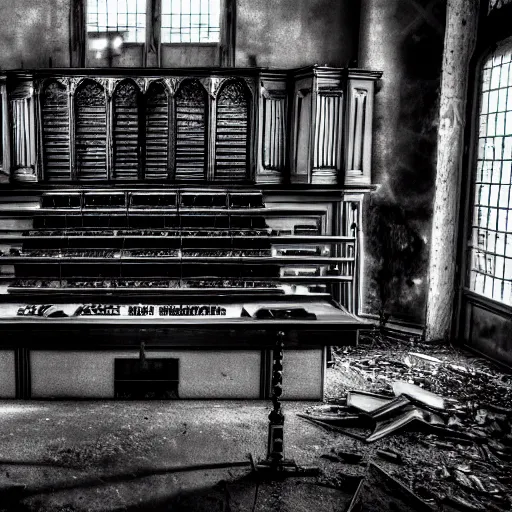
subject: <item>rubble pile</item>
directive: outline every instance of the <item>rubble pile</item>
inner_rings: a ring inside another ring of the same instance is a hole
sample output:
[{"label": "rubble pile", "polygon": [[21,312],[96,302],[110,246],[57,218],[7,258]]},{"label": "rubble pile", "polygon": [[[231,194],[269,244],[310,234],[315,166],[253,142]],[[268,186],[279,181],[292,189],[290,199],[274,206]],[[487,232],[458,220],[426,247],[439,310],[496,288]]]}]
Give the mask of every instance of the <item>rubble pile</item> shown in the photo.
[{"label": "rubble pile", "polygon": [[375,343],[371,346],[345,347],[335,353],[335,368],[329,371],[344,375],[326,405],[310,408],[301,416],[319,426],[339,433],[339,444],[323,457],[337,468],[328,478],[335,484],[368,477],[370,465],[378,465],[383,471],[373,471],[373,476],[387,474],[413,493],[432,510],[477,510],[512,511],[512,378],[487,361],[448,347],[429,346],[410,339],[410,342]]}]

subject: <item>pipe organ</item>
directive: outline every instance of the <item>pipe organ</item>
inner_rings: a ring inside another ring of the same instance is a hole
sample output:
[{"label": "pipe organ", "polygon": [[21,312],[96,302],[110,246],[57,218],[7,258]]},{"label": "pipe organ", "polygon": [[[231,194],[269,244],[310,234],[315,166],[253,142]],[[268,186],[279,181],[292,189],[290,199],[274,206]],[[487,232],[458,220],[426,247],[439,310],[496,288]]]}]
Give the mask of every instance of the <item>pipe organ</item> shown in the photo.
[{"label": "pipe organ", "polygon": [[288,358],[284,368],[289,398],[322,398],[326,346],[357,342],[357,331],[368,326],[357,317],[360,281],[362,200],[371,187],[371,131],[374,85],[381,73],[361,70],[314,67],[297,70],[233,69],[163,70],[41,70],[5,73],[0,79],[4,184],[0,182],[0,322],[3,334],[0,350],[0,395],[8,397],[185,398],[263,398],[269,396],[275,333],[285,333]]}]

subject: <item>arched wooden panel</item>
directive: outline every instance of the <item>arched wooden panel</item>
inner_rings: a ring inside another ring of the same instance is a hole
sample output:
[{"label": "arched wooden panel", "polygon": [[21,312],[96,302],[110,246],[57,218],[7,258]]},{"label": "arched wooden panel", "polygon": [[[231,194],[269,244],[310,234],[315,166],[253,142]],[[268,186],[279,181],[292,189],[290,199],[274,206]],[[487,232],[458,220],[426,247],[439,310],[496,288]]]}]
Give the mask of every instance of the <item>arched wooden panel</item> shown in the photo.
[{"label": "arched wooden panel", "polygon": [[139,90],[133,82],[127,80],[119,84],[114,93],[113,100],[114,116],[113,139],[113,178],[120,180],[137,180],[139,176],[140,145],[139,140]]},{"label": "arched wooden panel", "polygon": [[91,80],[86,80],[79,85],[75,94],[75,101],[76,107],[75,112],[76,120],[75,143],[77,179],[82,180],[107,180],[106,157],[106,100],[104,88],[96,82]]},{"label": "arched wooden panel", "polygon": [[41,101],[43,156],[44,178],[49,181],[71,180],[70,167],[70,148],[69,125],[69,110],[68,95],[66,87],[57,81],[51,81],[44,88],[40,97]]},{"label": "arched wooden panel", "polygon": [[164,85],[159,82],[155,82],[150,85],[147,93],[146,104],[146,146],[145,179],[168,179],[169,175],[169,100],[167,92]]},{"label": "arched wooden panel", "polygon": [[217,101],[216,134],[215,161],[215,180],[239,181],[248,179],[249,169],[249,92],[243,83],[236,81],[230,81],[223,87],[218,96]]},{"label": "arched wooden panel", "polygon": [[207,97],[206,92],[200,83],[195,80],[187,80],[182,83],[175,97],[176,105],[176,142],[175,165],[175,180],[204,180],[206,176],[206,157],[207,153],[206,138],[206,119]]}]

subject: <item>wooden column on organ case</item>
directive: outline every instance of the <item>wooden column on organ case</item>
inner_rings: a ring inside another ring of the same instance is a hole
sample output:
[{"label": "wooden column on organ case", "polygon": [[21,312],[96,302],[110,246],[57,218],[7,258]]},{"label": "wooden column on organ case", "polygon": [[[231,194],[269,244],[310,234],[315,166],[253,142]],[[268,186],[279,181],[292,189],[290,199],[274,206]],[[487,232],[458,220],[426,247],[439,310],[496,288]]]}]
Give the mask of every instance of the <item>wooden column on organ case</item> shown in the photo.
[{"label": "wooden column on organ case", "polygon": [[292,183],[304,183],[326,185],[337,185],[343,168],[343,154],[342,150],[343,134],[344,88],[342,69],[313,66],[309,68],[303,68],[294,73],[292,116],[293,129],[291,135],[291,160],[290,164],[291,174],[290,179]]},{"label": "wooden column on organ case", "polygon": [[278,73],[269,73],[260,75],[259,98],[258,140],[256,182],[260,183],[279,184],[283,182],[287,161],[286,134],[287,130],[287,102],[286,75]]},{"label": "wooden column on organ case", "polygon": [[7,91],[7,80],[5,76],[0,76],[0,83],[1,113],[1,135],[2,133],[1,141],[2,157],[1,164],[2,168],[0,174],[0,182],[5,182],[9,181],[11,162],[11,144],[9,118],[9,105]]},{"label": "wooden column on organ case", "polygon": [[15,87],[9,91],[9,98],[12,130],[11,147],[12,151],[11,156],[11,180],[19,182],[33,182],[37,181],[36,156],[36,141],[35,108],[34,86],[31,77],[26,77],[16,83]]},{"label": "wooden column on organ case", "polygon": [[344,181],[345,185],[371,185],[372,122],[373,118],[374,94],[375,82],[383,74],[379,72],[353,69],[349,69],[347,80],[346,114],[345,133],[345,174]]},{"label": "wooden column on organ case", "polygon": [[335,185],[339,183],[339,177],[341,173],[342,165],[343,101],[342,81],[340,70],[325,68],[315,69],[315,75],[313,95],[312,157],[312,165],[310,177],[310,184]]}]

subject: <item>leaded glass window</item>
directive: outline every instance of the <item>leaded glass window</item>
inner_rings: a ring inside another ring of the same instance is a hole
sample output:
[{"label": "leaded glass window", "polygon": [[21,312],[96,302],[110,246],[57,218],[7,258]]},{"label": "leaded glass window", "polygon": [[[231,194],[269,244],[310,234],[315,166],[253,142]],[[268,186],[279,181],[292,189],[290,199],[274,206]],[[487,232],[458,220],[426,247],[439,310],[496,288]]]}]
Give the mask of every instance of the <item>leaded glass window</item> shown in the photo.
[{"label": "leaded glass window", "polygon": [[162,43],[218,43],[220,31],[220,0],[162,0],[161,33],[161,39]]},{"label": "leaded glass window", "polygon": [[470,290],[500,302],[512,305],[512,178],[512,39],[505,44],[499,46],[486,61],[482,69],[479,122],[477,170],[475,187],[472,232],[470,247]]}]

